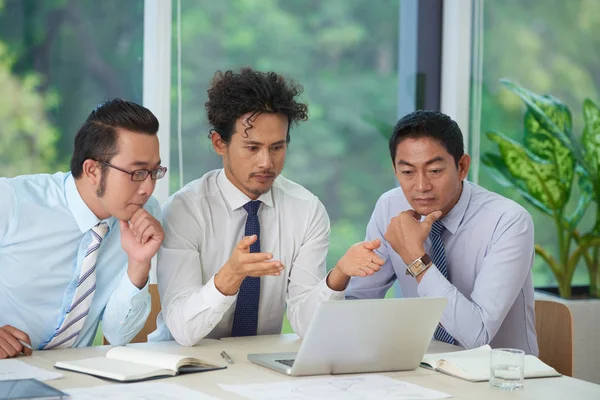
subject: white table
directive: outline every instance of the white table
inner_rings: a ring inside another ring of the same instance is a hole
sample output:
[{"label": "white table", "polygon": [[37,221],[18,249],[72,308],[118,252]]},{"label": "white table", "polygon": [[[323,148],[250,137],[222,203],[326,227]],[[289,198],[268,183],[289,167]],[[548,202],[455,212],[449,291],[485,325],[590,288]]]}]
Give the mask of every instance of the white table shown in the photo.
[{"label": "white table", "polygon": [[[235,362],[224,370],[183,375],[154,381],[176,384],[192,389],[198,390],[221,399],[242,399],[241,397],[221,389],[217,384],[240,384],[274,382],[292,379],[307,379],[290,377],[248,362],[246,358],[247,354],[259,352],[277,352],[298,351],[300,340],[297,335],[286,335],[260,336],[249,338],[228,338],[220,340],[206,339],[194,347],[183,347],[174,342],[140,343],[129,346],[199,357],[209,362],[225,364],[220,354],[224,349]],[[488,382],[473,383],[421,368],[415,370],[382,374],[398,379],[451,394],[458,400],[532,399],[563,400],[571,400],[600,399],[600,385],[568,377],[533,379],[526,379],[524,390],[517,392],[504,392],[490,389]],[[57,361],[72,360],[105,355],[111,346],[98,347],[37,351],[30,357],[19,357],[19,360],[44,369],[55,370],[52,365]],[[67,371],[60,371],[65,377],[45,382],[59,389],[88,387],[113,384],[112,382],[86,375]],[[452,351],[459,348],[443,343],[433,341],[427,353]]]}]

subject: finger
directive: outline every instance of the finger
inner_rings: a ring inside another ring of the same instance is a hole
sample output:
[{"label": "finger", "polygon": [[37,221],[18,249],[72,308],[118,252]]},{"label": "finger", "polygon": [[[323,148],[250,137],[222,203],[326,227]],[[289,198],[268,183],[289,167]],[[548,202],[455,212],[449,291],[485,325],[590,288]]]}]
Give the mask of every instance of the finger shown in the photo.
[{"label": "finger", "polygon": [[370,267],[366,266],[367,267],[361,267],[360,270],[366,273],[367,276],[373,275],[375,272]]},{"label": "finger", "polygon": [[121,233],[122,234],[126,232],[131,230],[131,229],[128,222],[127,221],[119,220],[119,225]]},{"label": "finger", "polygon": [[374,272],[378,272],[381,268],[381,266],[372,262],[366,266]]},{"label": "finger", "polygon": [[425,224],[431,227],[431,225],[441,217],[442,213],[441,211],[434,211],[426,216],[423,222]]},{"label": "finger", "polygon": [[252,235],[250,236],[246,236],[238,243],[237,248],[242,251],[249,252],[250,246],[258,239],[257,235]]},{"label": "finger", "polygon": [[371,263],[376,264],[374,265],[382,266],[385,264],[385,260],[378,256],[374,254],[371,260]]},{"label": "finger", "polygon": [[265,262],[261,262],[249,264],[245,264],[244,268],[246,275],[251,276],[258,276],[273,275],[278,276],[284,268],[280,262],[271,262],[267,261]]},{"label": "finger", "polygon": [[135,235],[139,242],[144,243],[143,239],[143,235],[144,233],[151,225],[150,221],[146,219],[144,219],[138,222],[136,225],[132,224],[132,229]]},{"label": "finger", "polygon": [[151,225],[148,225],[146,229],[142,232],[140,233],[141,243],[144,244],[148,242],[154,235],[155,231],[155,227]]},{"label": "finger", "polygon": [[13,337],[9,334],[4,331],[0,333],[0,348],[6,353],[8,358],[17,356],[20,352],[23,346]]},{"label": "finger", "polygon": [[369,250],[374,250],[380,247],[381,243],[382,242],[378,239],[374,239],[374,240],[363,242],[364,247]]},{"label": "finger", "polygon": [[[247,253],[239,256],[239,262],[243,264],[248,264],[265,261],[272,260],[273,257],[272,254],[266,253]],[[274,260],[272,261],[276,261],[278,260]]]},{"label": "finger", "polygon": [[416,212],[417,211],[410,209],[412,210],[409,210],[405,211],[406,214],[411,216],[412,217],[417,220],[420,220],[421,216],[421,215]]},{"label": "finger", "polygon": [[143,207],[141,208],[140,208],[134,213],[129,222],[135,225],[135,223],[144,218],[147,216],[151,216]]},{"label": "finger", "polygon": [[353,276],[365,277],[369,275],[361,268],[360,268],[354,271],[356,272],[350,274]]},{"label": "finger", "polygon": [[18,346],[22,347],[20,351],[27,355],[32,355],[32,350],[18,343],[18,340],[20,340],[26,343],[31,346],[31,340],[28,334],[14,327],[9,325],[4,325],[4,329],[17,340]]},{"label": "finger", "polygon": [[9,358],[8,354],[0,347],[0,359],[4,359]]}]

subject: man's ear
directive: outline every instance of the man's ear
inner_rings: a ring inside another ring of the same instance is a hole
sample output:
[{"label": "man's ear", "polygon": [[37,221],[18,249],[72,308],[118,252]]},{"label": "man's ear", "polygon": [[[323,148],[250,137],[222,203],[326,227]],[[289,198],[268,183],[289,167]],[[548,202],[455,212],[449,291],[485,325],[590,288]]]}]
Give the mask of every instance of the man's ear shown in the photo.
[{"label": "man's ear", "polygon": [[467,177],[470,166],[471,159],[469,155],[465,153],[460,159],[458,163],[458,172],[459,178],[461,181],[465,179]]},{"label": "man's ear", "polygon": [[92,184],[97,185],[101,178],[102,169],[100,163],[96,161],[90,159],[86,159],[83,164],[82,173],[82,177],[89,179]]},{"label": "man's ear", "polygon": [[211,141],[214,149],[216,153],[222,156],[225,155],[227,145],[223,140],[221,136],[217,131],[213,130],[211,133]]}]

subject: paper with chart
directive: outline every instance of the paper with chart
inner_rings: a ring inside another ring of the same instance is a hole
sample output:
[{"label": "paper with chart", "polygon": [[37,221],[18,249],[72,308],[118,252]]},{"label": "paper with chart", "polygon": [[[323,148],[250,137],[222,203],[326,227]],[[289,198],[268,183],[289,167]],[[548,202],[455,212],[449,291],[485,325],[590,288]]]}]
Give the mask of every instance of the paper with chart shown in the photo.
[{"label": "paper with chart", "polygon": [[43,381],[59,378],[63,376],[62,374],[32,366],[16,359],[5,359],[0,361],[0,380],[12,380],[33,379],[37,379]]},{"label": "paper with chart", "polygon": [[177,400],[184,399],[207,400],[217,400],[217,399],[204,393],[173,384],[150,382],[144,382],[140,383],[118,384],[85,388],[69,389],[63,390],[71,395],[70,400],[104,400],[108,399],[121,400]]},{"label": "paper with chart", "polygon": [[380,375],[358,375],[345,377],[309,378],[299,378],[281,382],[258,384],[236,385],[228,385],[220,384],[221,388],[251,400],[296,400],[319,399],[348,400],[423,400],[451,398],[451,395],[406,382]]}]

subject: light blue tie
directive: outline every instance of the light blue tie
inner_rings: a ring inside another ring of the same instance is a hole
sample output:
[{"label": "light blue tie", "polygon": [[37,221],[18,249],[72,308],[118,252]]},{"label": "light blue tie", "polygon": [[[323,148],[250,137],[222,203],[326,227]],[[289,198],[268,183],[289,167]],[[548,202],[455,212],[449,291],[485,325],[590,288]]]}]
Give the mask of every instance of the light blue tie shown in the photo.
[{"label": "light blue tie", "polygon": [[[446,227],[439,221],[435,221],[432,225],[430,237],[432,245],[431,250],[431,259],[443,276],[450,281],[446,263],[446,259],[443,241],[441,236]],[[440,323],[436,329],[433,337],[437,340],[452,344],[454,344],[454,339],[444,328]]]}]

